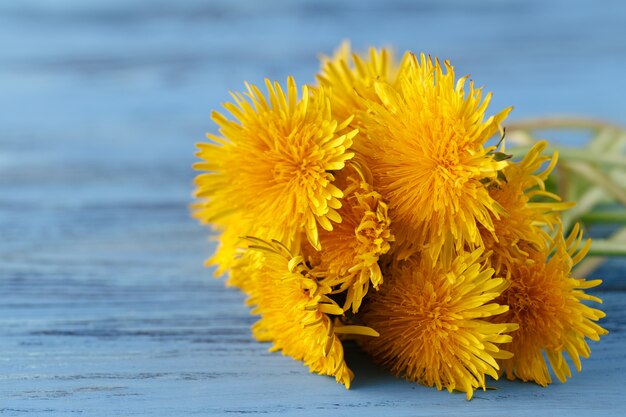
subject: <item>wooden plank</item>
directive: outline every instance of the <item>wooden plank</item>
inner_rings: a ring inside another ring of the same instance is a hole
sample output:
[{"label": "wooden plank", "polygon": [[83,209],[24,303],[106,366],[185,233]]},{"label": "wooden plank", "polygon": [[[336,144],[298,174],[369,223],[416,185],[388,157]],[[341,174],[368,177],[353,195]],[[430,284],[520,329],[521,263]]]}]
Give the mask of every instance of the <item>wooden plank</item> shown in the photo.
[{"label": "wooden plank", "polygon": [[17,267],[0,287],[1,294],[10,294],[10,301],[0,309],[1,351],[0,395],[3,413],[21,415],[22,410],[38,415],[48,412],[63,415],[81,411],[89,415],[104,413],[111,415],[265,414],[306,415],[327,411],[333,413],[356,411],[361,415],[379,415],[383,412],[395,415],[498,415],[506,411],[508,415],[531,416],[538,410],[558,410],[579,416],[606,415],[626,402],[619,389],[626,381],[623,370],[624,352],[625,297],[621,291],[602,293],[608,318],[605,325],[612,333],[597,344],[592,343],[593,356],[584,362],[584,371],[566,384],[556,384],[548,388],[508,381],[494,383],[498,391],[477,392],[472,403],[466,403],[464,395],[452,395],[395,379],[373,364],[353,346],[347,349],[347,358],[357,375],[352,389],[348,392],[331,378],[309,374],[302,365],[277,353],[267,354],[268,345],[253,342],[248,327],[254,321],[243,305],[243,298],[236,290],[224,288],[221,282],[208,280],[201,270],[182,264],[176,259],[158,262],[158,266],[146,267],[131,261],[123,262],[124,276],[116,277],[113,262],[84,280],[85,272],[62,272],[67,260],[62,258],[56,275],[24,274]]}]

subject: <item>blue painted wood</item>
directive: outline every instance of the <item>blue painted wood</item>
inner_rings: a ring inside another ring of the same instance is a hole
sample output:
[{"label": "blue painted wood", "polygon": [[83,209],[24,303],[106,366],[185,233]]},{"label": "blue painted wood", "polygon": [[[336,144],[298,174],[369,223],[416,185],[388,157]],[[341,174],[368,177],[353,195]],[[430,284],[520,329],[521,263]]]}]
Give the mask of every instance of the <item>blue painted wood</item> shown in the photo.
[{"label": "blue painted wood", "polygon": [[347,348],[348,361],[358,374],[349,392],[329,378],[312,375],[296,361],[267,352],[268,345],[253,342],[248,328],[254,320],[243,305],[243,296],[212,278],[201,262],[212,251],[205,232],[188,217],[194,145],[210,129],[209,113],[245,80],[257,82],[265,76],[282,79],[292,73],[302,82],[312,82],[318,52],[330,53],[343,38],[351,38],[357,47],[391,44],[452,59],[460,74],[468,73],[495,93],[493,109],[515,104],[514,118],[555,113],[580,113],[624,122],[626,82],[621,72],[626,65],[626,3],[616,0],[597,3],[582,1],[469,2],[450,0],[436,2],[376,1],[156,1],[141,0],[73,1],[0,1],[0,316],[0,414],[9,416],[82,415],[130,416],[263,414],[268,415],[517,415],[624,415],[626,400],[620,390],[626,383],[624,346],[625,308],[624,261],[614,261],[597,273],[609,282],[602,289],[610,335],[592,346],[593,356],[584,362],[584,371],[567,383],[545,388],[503,380],[494,384],[499,390],[476,393],[474,401],[394,379],[351,346]]}]

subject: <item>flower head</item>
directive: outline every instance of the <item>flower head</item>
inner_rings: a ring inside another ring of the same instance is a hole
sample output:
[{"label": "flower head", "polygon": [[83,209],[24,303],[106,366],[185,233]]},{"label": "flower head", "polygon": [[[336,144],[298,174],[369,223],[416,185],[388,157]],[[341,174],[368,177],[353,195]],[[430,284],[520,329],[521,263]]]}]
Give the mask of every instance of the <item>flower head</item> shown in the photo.
[{"label": "flower head", "polygon": [[334,184],[334,171],[340,170],[353,155],[348,150],[357,131],[345,131],[349,119],[341,124],[331,116],[329,99],[323,90],[312,92],[305,86],[299,99],[295,80],[288,78],[286,94],[279,84],[266,80],[267,99],[256,86],[247,84],[247,93],[231,95],[236,102],[223,105],[235,119],[230,120],[220,113],[213,113],[213,119],[220,127],[221,136],[207,135],[211,142],[200,144],[198,155],[203,161],[195,164],[195,169],[205,171],[196,178],[198,202],[195,206],[195,216],[204,222],[220,224],[227,216],[235,216],[239,228],[250,234],[290,244],[304,230],[311,244],[319,249],[318,226],[326,230],[332,230],[332,222],[338,223],[342,220],[336,210],[341,207],[342,192]]},{"label": "flower head", "polygon": [[377,100],[374,84],[378,81],[383,81],[391,83],[395,81],[400,65],[396,62],[392,50],[370,48],[368,55],[362,55],[352,52],[349,42],[344,42],[332,57],[322,57],[321,71],[316,77],[323,88],[331,90],[332,113],[342,121],[356,114],[353,125],[358,127],[360,120],[358,113],[367,109],[362,99]]},{"label": "flower head", "polygon": [[497,172],[508,164],[504,161],[497,161],[484,143],[497,132],[510,109],[483,120],[491,96],[482,97],[482,89],[475,89],[472,82],[467,93],[465,89],[466,76],[456,81],[453,67],[446,61],[443,66],[422,55],[419,60],[411,54],[399,74],[395,86],[382,82],[374,83],[378,100],[365,100],[368,110],[363,116],[364,136],[353,147],[365,157],[374,177],[374,185],[388,203],[393,221],[397,247],[391,248],[398,257],[404,258],[422,250],[435,262],[441,257],[449,265],[459,251],[479,247],[482,243],[478,225],[493,232],[492,215],[499,216],[503,211],[499,204],[490,196],[483,182],[488,178],[496,178]]},{"label": "flower head", "polygon": [[[582,232],[577,225],[567,239],[559,232],[554,241],[554,246],[543,252],[528,250],[531,259],[524,264],[517,265],[510,273],[510,284],[497,301],[509,305],[509,311],[499,316],[493,318],[493,322],[510,322],[519,324],[519,329],[514,335],[512,342],[504,347],[514,353],[513,357],[501,361],[501,365],[509,379],[519,378],[524,381],[534,381],[543,386],[552,382],[544,354],[558,379],[563,382],[572,374],[563,353],[568,354],[579,372],[581,368],[580,356],[587,358],[591,352],[585,338],[596,341],[608,332],[596,323],[601,318],[605,316],[604,312],[584,304],[589,301],[602,302],[599,298],[586,294],[585,290],[599,285],[602,281],[579,279],[571,276],[571,268],[584,257],[589,248],[590,240],[580,251],[578,248],[582,240]],[[547,257],[551,250],[555,250],[552,256]]]},{"label": "flower head", "polygon": [[333,315],[338,316],[343,314],[343,309],[328,297],[332,289],[315,278],[300,256],[294,256],[291,251],[278,242],[267,242],[257,239],[252,239],[251,249],[258,252],[246,262],[256,260],[256,266],[247,270],[252,276],[248,278],[247,287],[250,295],[249,304],[255,306],[252,313],[260,315],[260,319],[253,327],[253,334],[260,341],[269,341],[273,343],[271,351],[281,350],[285,355],[304,362],[312,372],[333,376],[349,389],[353,374],[345,362],[342,344],[336,334],[341,332],[341,327],[336,327]]},{"label": "flower head", "polygon": [[481,387],[485,390],[485,374],[498,379],[498,366],[495,360],[510,358],[511,354],[495,345],[511,342],[511,336],[504,334],[515,329],[517,325],[505,323],[489,323],[484,319],[506,312],[509,307],[492,302],[506,286],[502,278],[492,278],[493,269],[485,267],[481,249],[469,253],[463,253],[448,267],[432,263],[429,257],[422,257],[420,261],[409,260],[392,270],[386,284],[379,292],[372,294],[369,302],[364,306],[364,323],[380,333],[378,338],[367,339],[365,348],[395,374],[426,385],[466,392],[468,400],[472,397],[474,389]]},{"label": "flower head", "polygon": [[[517,263],[525,262],[529,255],[524,248],[530,247],[539,252],[544,252],[551,241],[548,231],[553,230],[560,223],[559,212],[572,207],[573,203],[561,202],[561,197],[546,191],[544,182],[556,165],[557,159],[556,152],[552,158],[540,154],[548,144],[543,141],[537,143],[520,162],[511,162],[503,171],[502,175],[492,180],[488,186],[490,196],[504,209],[504,213],[498,216],[492,216],[494,230],[490,231],[481,226],[481,234],[485,248],[494,252],[490,259],[496,274],[510,274]],[[549,162],[548,166],[542,169],[542,166]]]},{"label": "flower head", "polygon": [[338,211],[342,219],[342,223],[335,225],[333,231],[320,231],[321,251],[305,250],[304,254],[319,273],[323,275],[327,284],[333,287],[336,293],[346,292],[345,309],[351,308],[354,313],[358,312],[361,302],[368,291],[370,282],[376,290],[383,283],[383,276],[378,263],[380,257],[388,252],[393,238],[391,234],[387,205],[371,185],[371,178],[366,168],[352,159],[337,176],[337,185],[343,193],[342,207]]}]

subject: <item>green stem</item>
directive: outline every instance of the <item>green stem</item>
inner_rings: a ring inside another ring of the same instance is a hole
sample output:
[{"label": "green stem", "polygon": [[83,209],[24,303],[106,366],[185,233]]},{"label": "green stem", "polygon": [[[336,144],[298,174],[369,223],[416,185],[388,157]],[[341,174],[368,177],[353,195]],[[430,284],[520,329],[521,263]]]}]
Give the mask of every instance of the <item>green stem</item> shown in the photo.
[{"label": "green stem", "polygon": [[604,190],[609,195],[626,207],[626,190],[619,184],[614,181],[606,174],[603,171],[592,165],[582,163],[573,161],[563,162],[569,169]]},{"label": "green stem", "polygon": [[626,224],[626,210],[604,210],[592,211],[588,213],[583,214],[580,219],[583,223],[590,224]]},{"label": "green stem", "polygon": [[589,256],[626,256],[626,242],[620,242],[612,240],[604,239],[593,239],[592,242],[591,247],[588,253]]},{"label": "green stem", "polygon": [[[583,149],[552,145],[547,147],[544,153],[549,154],[554,153],[555,151],[559,153],[559,157],[566,160],[585,162],[600,165],[604,167],[613,167],[626,168],[626,159],[623,155],[617,154],[603,154],[591,152],[587,149],[581,148]],[[519,147],[506,148],[506,152],[513,155],[515,157],[525,155],[532,148],[529,146],[523,146]]]},{"label": "green stem", "polygon": [[506,125],[507,129],[514,130],[533,130],[556,129],[577,129],[600,130],[610,127],[620,130],[624,130],[624,127],[611,122],[597,119],[568,116],[558,116],[556,117],[552,117],[536,118],[518,121],[508,122]]},{"label": "green stem", "polygon": [[[574,276],[581,277],[588,276],[600,266],[608,259],[602,256],[590,256],[587,257],[575,267]],[[626,227],[622,227],[624,228],[619,229],[610,236],[609,241],[614,242],[626,242]]]}]

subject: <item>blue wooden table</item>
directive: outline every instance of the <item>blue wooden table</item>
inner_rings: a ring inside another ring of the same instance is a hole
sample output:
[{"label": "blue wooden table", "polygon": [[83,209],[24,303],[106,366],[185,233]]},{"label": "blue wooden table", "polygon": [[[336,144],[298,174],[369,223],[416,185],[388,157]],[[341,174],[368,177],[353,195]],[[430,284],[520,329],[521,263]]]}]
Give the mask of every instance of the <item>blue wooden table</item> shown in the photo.
[{"label": "blue wooden table", "polygon": [[2,0],[0,10],[0,415],[170,416],[252,414],[302,416],[336,415],[615,416],[626,415],[626,333],[626,263],[615,259],[596,273],[606,281],[598,293],[605,301],[607,337],[591,346],[593,353],[570,382],[547,387],[504,381],[494,383],[498,390],[476,393],[473,400],[394,379],[352,346],[347,348],[348,361],[357,374],[350,392],[329,378],[309,374],[306,368],[289,358],[267,352],[268,345],[253,342],[249,329],[254,320],[243,304],[244,296],[213,279],[202,263],[212,250],[205,231],[189,218],[187,206],[191,199],[194,144],[213,128],[209,112],[228,98],[227,91],[241,89],[243,81],[259,82],[265,76],[282,80],[291,73],[302,83],[312,82],[319,52],[329,53],[346,37],[359,49],[374,44],[426,52],[452,60],[459,74],[471,73],[474,80],[495,93],[492,111],[514,104],[513,119],[557,113],[582,114],[626,121],[626,2],[618,0],[592,1],[409,1],[337,0],[274,1],[130,0],[86,1]]}]

